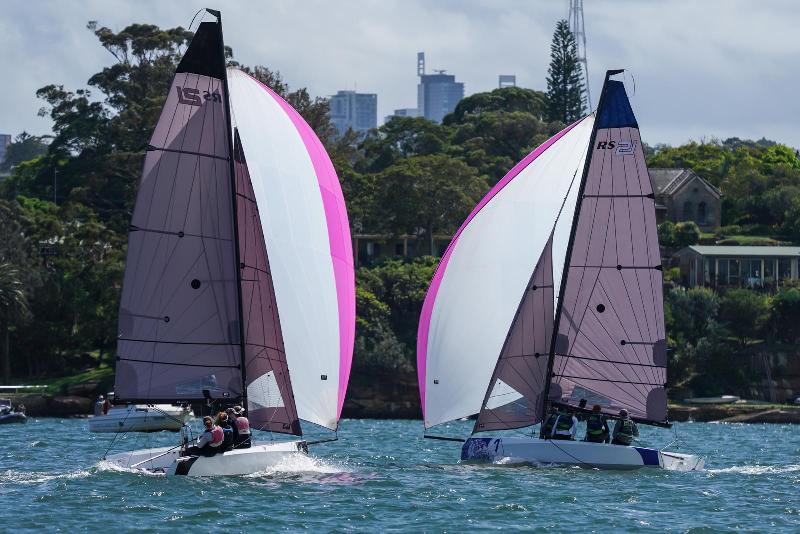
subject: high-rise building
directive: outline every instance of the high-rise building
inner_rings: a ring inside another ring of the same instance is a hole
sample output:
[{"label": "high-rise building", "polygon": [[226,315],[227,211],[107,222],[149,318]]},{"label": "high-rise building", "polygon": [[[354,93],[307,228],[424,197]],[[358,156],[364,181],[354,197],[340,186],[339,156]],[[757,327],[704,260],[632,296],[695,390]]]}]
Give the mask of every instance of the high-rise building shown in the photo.
[{"label": "high-rise building", "polygon": [[418,108],[401,108],[399,109],[395,109],[393,113],[385,117],[385,122],[387,122],[393,117],[420,117]]},{"label": "high-rise building", "polygon": [[499,75],[498,82],[498,87],[502,89],[508,87],[516,87],[516,75]]},{"label": "high-rise building", "polygon": [[330,112],[331,120],[341,135],[350,128],[357,132],[363,132],[377,127],[377,94],[358,93],[354,91],[341,90],[330,98]]},{"label": "high-rise building", "polygon": [[444,70],[439,70],[434,74],[426,74],[424,52],[418,53],[417,69],[420,80],[418,87],[417,109],[420,115],[429,120],[440,123],[445,115],[453,112],[457,104],[464,96],[464,84],[455,81],[455,76],[446,74]]}]

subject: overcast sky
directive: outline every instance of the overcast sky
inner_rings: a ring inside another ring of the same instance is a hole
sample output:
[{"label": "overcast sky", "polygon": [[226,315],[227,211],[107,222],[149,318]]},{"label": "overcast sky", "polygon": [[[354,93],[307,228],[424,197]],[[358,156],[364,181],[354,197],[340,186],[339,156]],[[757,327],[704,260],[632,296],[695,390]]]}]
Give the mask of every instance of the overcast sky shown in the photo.
[{"label": "overcast sky", "polygon": [[[518,85],[544,90],[551,38],[556,21],[567,16],[569,0],[261,0],[257,1],[187,0],[179,2],[156,0],[4,0],[0,20],[0,69],[3,81],[0,133],[49,133],[50,121],[35,115],[42,104],[35,98],[35,89],[50,83],[64,84],[69,90],[84,87],[89,77],[114,60],[85,26],[90,19],[117,31],[132,23],[152,23],[164,28],[188,25],[195,12],[206,5],[223,10],[225,42],[233,48],[237,60],[246,65],[261,64],[280,71],[291,87],[307,87],[313,95],[328,96],[342,88],[377,93],[379,122],[396,108],[416,107],[416,52],[425,50],[428,70],[445,69],[464,82],[467,94],[496,88],[498,74],[516,74]],[[674,144],[716,137],[768,138],[800,148],[800,39],[797,28],[800,17],[800,0],[584,0],[591,91],[596,104],[605,69],[626,68],[629,91],[645,142]]]}]

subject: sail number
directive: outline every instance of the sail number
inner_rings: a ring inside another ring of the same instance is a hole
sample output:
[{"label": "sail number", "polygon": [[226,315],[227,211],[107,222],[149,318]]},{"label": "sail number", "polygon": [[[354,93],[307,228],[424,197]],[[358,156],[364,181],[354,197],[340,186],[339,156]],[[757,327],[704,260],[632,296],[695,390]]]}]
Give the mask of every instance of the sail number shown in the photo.
[{"label": "sail number", "polygon": [[176,86],[176,88],[178,95],[178,102],[181,104],[185,104],[195,106],[202,106],[203,100],[217,103],[221,103],[222,101],[221,95],[217,92],[202,91],[202,100],[201,98],[201,91],[195,88],[191,88]]},{"label": "sail number", "polygon": [[596,148],[598,150],[615,150],[616,155],[626,155],[633,154],[637,142],[630,140],[620,140],[618,141],[598,141]]}]

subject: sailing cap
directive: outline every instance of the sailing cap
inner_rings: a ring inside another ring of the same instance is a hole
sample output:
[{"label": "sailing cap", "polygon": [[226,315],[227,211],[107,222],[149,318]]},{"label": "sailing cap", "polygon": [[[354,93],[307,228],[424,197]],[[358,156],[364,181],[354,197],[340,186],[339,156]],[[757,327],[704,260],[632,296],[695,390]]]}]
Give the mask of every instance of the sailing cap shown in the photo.
[{"label": "sailing cap", "polygon": [[619,413],[620,416],[622,417],[626,417],[629,415],[627,410],[625,409],[621,409]]},{"label": "sailing cap", "polygon": [[238,405],[234,407],[233,410],[236,415],[239,415],[243,413],[244,411],[242,407]]}]

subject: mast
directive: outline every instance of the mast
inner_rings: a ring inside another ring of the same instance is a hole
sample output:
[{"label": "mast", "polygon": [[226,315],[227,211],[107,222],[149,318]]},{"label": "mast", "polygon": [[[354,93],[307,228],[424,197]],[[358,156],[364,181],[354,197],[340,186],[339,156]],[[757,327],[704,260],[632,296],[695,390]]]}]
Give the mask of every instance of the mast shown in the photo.
[{"label": "mast", "polygon": [[[231,111],[227,72],[224,69],[222,81],[224,90],[224,101],[226,120],[226,132],[229,151],[229,168],[231,187],[231,195],[235,257],[235,271],[237,291],[237,307],[239,332],[240,340],[239,345],[242,388],[242,406],[246,415],[248,410],[247,403],[247,386],[245,352],[245,344],[242,296],[241,263],[238,221],[238,213],[233,139]],[[225,62],[225,51],[221,17],[221,12],[206,8],[207,12],[216,17],[220,30],[220,52],[224,66]]]},{"label": "mast", "polygon": [[[598,128],[598,121],[594,121],[589,142],[589,148],[583,171],[579,189],[577,193],[577,200],[567,247],[560,285],[550,348],[540,417],[543,423],[539,433],[541,438],[548,406],[552,379],[556,345],[563,308],[564,294],[566,287],[572,252],[575,238],[587,180],[593,154],[592,146],[594,146]],[[624,71],[624,69],[607,70],[597,110],[598,115],[603,106],[609,78]]]}]

